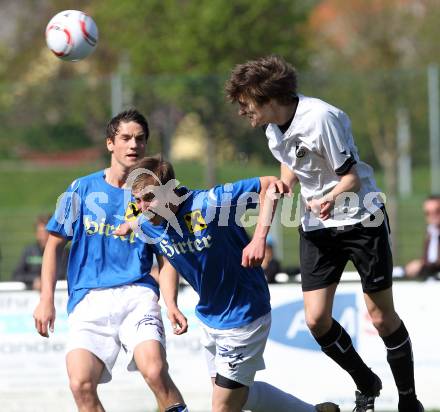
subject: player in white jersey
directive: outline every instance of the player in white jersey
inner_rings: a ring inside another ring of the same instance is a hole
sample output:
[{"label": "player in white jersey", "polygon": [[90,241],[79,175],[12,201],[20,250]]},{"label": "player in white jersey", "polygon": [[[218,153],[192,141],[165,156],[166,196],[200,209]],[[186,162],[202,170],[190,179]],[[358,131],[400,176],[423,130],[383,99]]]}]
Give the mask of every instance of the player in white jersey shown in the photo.
[{"label": "player in white jersey", "polygon": [[332,316],[332,306],[337,286],[347,262],[351,260],[359,272],[367,308],[373,322],[387,349],[387,359],[392,371],[399,395],[399,412],[421,412],[423,407],[416,397],[411,342],[405,326],[394,309],[392,291],[392,258],[389,240],[389,229],[384,205],[374,180],[372,168],[360,160],[353,138],[349,118],[343,111],[321,100],[297,94],[296,70],[279,56],[269,56],[235,66],[226,85],[226,92],[230,101],[239,103],[239,114],[248,117],[252,127],[264,127],[271,152],[281,164],[281,178],[288,194],[299,181],[302,206],[300,234],[300,254],[301,276],[307,325],[323,351],[351,375],[357,387],[355,412],[374,411],[374,402],[382,387],[379,377],[370,370],[357,353],[347,332]]},{"label": "player in white jersey", "polygon": [[[113,117],[107,127],[106,141],[108,150],[111,154],[111,163],[109,168],[75,180],[59,200],[55,214],[46,227],[50,234],[43,258],[40,302],[34,312],[35,326],[40,335],[47,337],[54,331],[55,315],[54,298],[57,258],[67,241],[71,241],[67,280],[68,280],[69,299],[67,304],[69,332],[66,362],[71,391],[80,412],[101,412],[105,409],[98,398],[97,384],[111,381],[111,372],[121,348],[127,353],[127,370],[139,370],[155,395],[160,411],[177,412],[187,411],[182,396],[169,375],[165,351],[165,338],[159,303],[159,289],[157,281],[150,275],[153,253],[151,247],[135,237],[113,236],[112,230],[137,213],[130,191],[125,188],[125,183],[130,167],[139,159],[143,157],[149,133],[147,121],[142,114],[135,110],[127,110]],[[185,332],[186,320],[179,312],[175,312],[175,319],[182,327],[178,332]],[[176,282],[170,282],[171,292],[175,297]]]}]

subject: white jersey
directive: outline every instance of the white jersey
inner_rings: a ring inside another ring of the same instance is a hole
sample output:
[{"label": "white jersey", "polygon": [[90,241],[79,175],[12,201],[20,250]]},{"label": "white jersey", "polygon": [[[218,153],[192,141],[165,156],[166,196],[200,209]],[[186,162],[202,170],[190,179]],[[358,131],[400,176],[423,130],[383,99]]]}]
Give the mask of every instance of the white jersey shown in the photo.
[{"label": "white jersey", "polygon": [[[302,215],[301,221],[303,229],[307,231],[319,229],[326,227],[336,227],[355,224],[367,219],[381,206],[381,202],[373,175],[373,169],[367,164],[360,160],[352,135],[350,119],[343,111],[319,99],[298,95],[299,100],[297,110],[291,123],[284,135],[276,124],[269,124],[266,129],[269,148],[276,159],[285,164],[293,171],[299,180],[301,187]],[[361,182],[361,189],[357,192],[338,197],[331,217],[324,221],[317,218],[305,208],[305,201],[309,201],[314,198],[319,198],[330,192],[340,182],[340,176],[344,175],[351,167],[355,167]]]}]

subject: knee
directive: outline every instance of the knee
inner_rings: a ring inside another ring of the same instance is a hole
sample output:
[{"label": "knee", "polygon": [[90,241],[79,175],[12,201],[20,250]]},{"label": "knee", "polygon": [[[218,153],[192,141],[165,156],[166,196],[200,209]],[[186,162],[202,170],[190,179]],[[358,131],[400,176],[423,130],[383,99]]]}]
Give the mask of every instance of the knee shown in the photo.
[{"label": "knee", "polygon": [[232,410],[230,404],[229,406],[226,402],[218,400],[213,400],[212,403],[212,412],[228,412]]},{"label": "knee", "polygon": [[392,311],[388,313],[388,312],[379,311],[375,311],[370,314],[372,323],[378,332],[380,336],[387,336],[396,330],[400,323],[400,319],[396,312]]},{"label": "knee", "polygon": [[141,371],[143,377],[147,384],[151,387],[158,387],[166,385],[165,379],[166,380],[168,368],[166,363],[156,362],[149,365]]},{"label": "knee", "polygon": [[330,328],[332,324],[332,318],[324,315],[317,316],[309,315],[311,316],[306,316],[306,323],[313,336],[321,336],[327,332]]},{"label": "knee", "polygon": [[376,330],[380,333],[380,331],[384,329],[385,325],[385,321],[383,316],[381,315],[383,314],[376,314],[373,316],[371,316],[371,321]]},{"label": "knee", "polygon": [[70,387],[71,391],[76,399],[85,401],[88,399],[96,397],[97,393],[96,386],[91,380],[86,380],[71,378],[70,381]]}]

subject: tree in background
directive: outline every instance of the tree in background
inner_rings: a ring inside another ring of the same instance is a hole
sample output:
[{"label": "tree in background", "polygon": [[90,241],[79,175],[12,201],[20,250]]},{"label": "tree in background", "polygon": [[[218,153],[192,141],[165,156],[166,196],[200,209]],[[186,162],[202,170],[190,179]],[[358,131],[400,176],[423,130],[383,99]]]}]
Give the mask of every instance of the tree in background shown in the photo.
[{"label": "tree in background", "polygon": [[[364,158],[371,162],[377,159],[387,172],[388,193],[393,193],[394,150],[396,106],[423,99],[424,86],[408,87],[414,80],[405,70],[438,59],[439,13],[436,0],[341,0],[301,1],[239,0],[232,2],[221,0],[151,0],[147,2],[139,0],[113,0],[77,1],[74,6],[91,14],[97,22],[100,32],[99,45],[94,55],[82,62],[68,63],[57,60],[45,47],[44,28],[50,17],[67,6],[64,0],[40,0],[37,8],[33,0],[17,0],[7,4],[0,29],[0,123],[4,126],[0,139],[11,135],[19,145],[40,145],[50,137],[41,138],[44,130],[53,130],[53,148],[64,144],[65,139],[56,138],[57,134],[69,136],[69,130],[84,134],[85,139],[70,138],[71,145],[102,139],[103,122],[111,112],[110,76],[118,70],[121,60],[129,62],[124,84],[130,87],[133,102],[146,112],[153,114],[153,127],[159,131],[164,151],[168,146],[166,140],[172,133],[182,114],[191,111],[197,112],[209,133],[210,152],[216,153],[226,140],[239,151],[263,158],[267,151],[258,151],[263,145],[252,144],[257,132],[249,132],[242,122],[230,114],[233,108],[225,104],[222,91],[223,81],[236,63],[271,53],[279,53],[300,69],[301,84],[349,112],[355,124],[363,124],[360,142]],[[416,124],[426,124],[426,110],[419,105],[413,105],[409,114]],[[0,147],[11,154],[14,150],[5,144]],[[312,76],[307,75],[307,67],[314,68]],[[422,135],[427,130],[421,129],[417,134]],[[59,127],[67,124],[64,133]]]},{"label": "tree in background", "polygon": [[[232,2],[220,0],[186,1],[168,1],[154,0],[147,3],[138,1],[122,2],[115,0],[107,0],[94,2],[96,18],[101,21],[100,28],[107,33],[107,51],[114,61],[122,49],[127,51],[131,61],[133,74],[156,74],[169,77],[169,83],[166,87],[169,104],[178,105],[182,111],[196,111],[207,129],[207,152],[203,157],[207,158],[207,184],[212,185],[216,181],[214,167],[215,154],[225,139],[234,142],[237,136],[231,136],[230,130],[235,130],[236,124],[225,104],[223,92],[223,84],[229,70],[238,62],[270,53],[278,53],[295,60],[301,65],[306,61],[305,40],[303,29],[310,8],[300,1],[282,0],[275,2],[268,0],[239,0]],[[126,26],[122,22],[129,22]]]},{"label": "tree in background", "polygon": [[[237,146],[235,131],[244,129],[234,120],[223,94],[223,83],[232,67],[238,62],[270,53],[278,53],[294,61],[301,67],[305,65],[307,54],[307,42],[304,29],[312,3],[298,0],[238,0],[231,2],[220,0],[151,0],[147,2],[139,0],[96,0],[92,3],[80,0],[74,6],[91,14],[97,23],[100,35],[98,48],[90,58],[78,63],[61,62],[49,54],[44,43],[44,28],[51,16],[66,7],[63,0],[43,0],[36,11],[31,0],[17,0],[17,14],[14,33],[16,40],[16,51],[3,61],[5,70],[1,79],[15,82],[11,90],[5,92],[13,102],[14,112],[20,114],[22,129],[12,124],[9,131],[15,133],[18,141],[23,141],[23,129],[29,126],[45,128],[48,123],[64,122],[81,125],[91,140],[98,141],[102,136],[101,119],[106,118],[110,109],[110,95],[103,101],[104,76],[110,76],[118,70],[121,59],[128,61],[125,86],[131,86],[133,102],[155,113],[152,119],[159,119],[157,126],[163,136],[175,130],[168,122],[180,118],[179,113],[197,112],[208,131],[208,165],[213,166],[214,153],[222,147],[222,141],[227,140]],[[73,87],[58,80],[75,79],[77,85]],[[7,126],[8,109],[2,114]],[[209,169],[211,184],[214,179],[213,169]]]}]

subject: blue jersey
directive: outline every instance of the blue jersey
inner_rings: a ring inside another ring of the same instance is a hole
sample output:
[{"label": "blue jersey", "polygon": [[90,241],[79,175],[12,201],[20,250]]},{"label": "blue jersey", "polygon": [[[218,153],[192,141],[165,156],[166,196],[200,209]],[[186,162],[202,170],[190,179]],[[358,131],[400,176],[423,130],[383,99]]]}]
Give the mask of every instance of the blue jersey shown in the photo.
[{"label": "blue jersey", "polygon": [[185,188],[178,188],[178,195],[186,197],[176,214],[178,228],[164,221],[161,225],[154,226],[148,222],[141,223],[141,230],[152,242],[157,252],[165,256],[174,267],[196,291],[200,298],[195,311],[199,319],[208,326],[219,329],[228,329],[245,325],[270,311],[270,296],[266,280],[261,267],[245,268],[241,265],[242,251],[250,241],[239,220],[247,208],[256,206],[259,199],[260,181],[257,177],[222,186],[217,186],[210,190],[199,190],[189,191]]},{"label": "blue jersey", "polygon": [[47,230],[52,233],[57,234],[71,241],[67,278],[69,298],[67,308],[69,314],[78,302],[92,289],[99,288],[105,288],[130,284],[139,284],[150,288],[159,296],[158,283],[149,275],[152,264],[153,254],[151,247],[142,241],[133,233],[126,236],[116,236],[111,233],[125,220],[136,219],[137,209],[132,197],[130,191],[112,186],[105,181],[104,171],[100,171],[74,181],[63,195],[59,199],[55,213],[47,225]]}]

